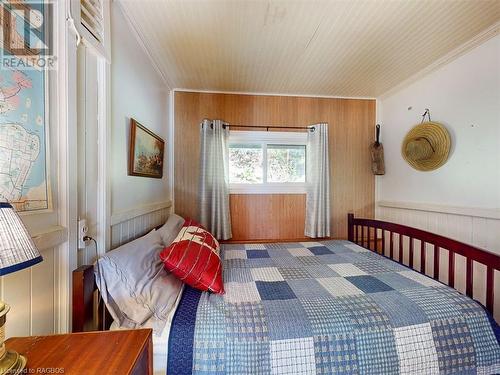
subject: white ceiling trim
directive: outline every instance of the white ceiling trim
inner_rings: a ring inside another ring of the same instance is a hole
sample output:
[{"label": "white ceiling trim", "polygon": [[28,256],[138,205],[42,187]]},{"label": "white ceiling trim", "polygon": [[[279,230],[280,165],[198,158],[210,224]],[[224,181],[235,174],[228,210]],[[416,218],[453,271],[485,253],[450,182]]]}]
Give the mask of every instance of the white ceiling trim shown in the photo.
[{"label": "white ceiling trim", "polygon": [[477,35],[428,66],[392,88],[378,96],[379,100],[389,97],[407,87],[413,83],[455,60],[475,48],[496,36],[500,33],[500,20]]},{"label": "white ceiling trim", "polygon": [[221,94],[246,95],[263,96],[274,96],[297,97],[319,98],[332,99],[342,99],[365,100],[376,100],[376,97],[363,97],[337,96],[323,95],[301,94],[279,93],[251,92],[226,91],[208,90],[201,90],[182,88],[176,88],[172,90],[175,92],[191,92],[198,93]]}]

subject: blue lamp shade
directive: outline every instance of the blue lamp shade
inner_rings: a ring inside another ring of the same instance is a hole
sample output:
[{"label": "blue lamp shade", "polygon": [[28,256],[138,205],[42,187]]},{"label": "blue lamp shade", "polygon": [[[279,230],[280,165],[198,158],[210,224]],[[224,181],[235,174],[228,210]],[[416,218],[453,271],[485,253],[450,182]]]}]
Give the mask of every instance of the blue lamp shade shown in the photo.
[{"label": "blue lamp shade", "polygon": [[25,226],[16,212],[9,203],[0,202],[0,276],[15,272],[34,265],[42,261],[43,259],[35,245]]}]

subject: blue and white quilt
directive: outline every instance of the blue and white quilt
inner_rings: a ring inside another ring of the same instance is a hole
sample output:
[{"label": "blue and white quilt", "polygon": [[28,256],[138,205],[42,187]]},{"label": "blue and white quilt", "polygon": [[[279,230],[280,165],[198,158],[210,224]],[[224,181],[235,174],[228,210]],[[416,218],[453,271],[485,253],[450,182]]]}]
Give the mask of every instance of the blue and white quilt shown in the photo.
[{"label": "blue and white quilt", "polygon": [[266,244],[223,245],[221,254],[224,264],[225,295],[217,295],[186,288],[173,321],[170,333],[167,374],[399,374],[500,374],[500,351],[498,326],[478,303],[449,287],[386,258],[346,241]]}]

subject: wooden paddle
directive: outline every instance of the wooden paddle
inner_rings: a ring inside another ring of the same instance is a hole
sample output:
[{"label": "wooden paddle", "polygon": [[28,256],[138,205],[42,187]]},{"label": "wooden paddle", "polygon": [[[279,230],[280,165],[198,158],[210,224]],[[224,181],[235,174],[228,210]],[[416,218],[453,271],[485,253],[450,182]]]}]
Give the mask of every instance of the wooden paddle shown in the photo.
[{"label": "wooden paddle", "polygon": [[376,175],[385,175],[384,152],[383,145],[379,142],[380,136],[380,126],[378,123],[376,126],[376,140],[370,147],[371,156],[372,160],[372,172]]}]

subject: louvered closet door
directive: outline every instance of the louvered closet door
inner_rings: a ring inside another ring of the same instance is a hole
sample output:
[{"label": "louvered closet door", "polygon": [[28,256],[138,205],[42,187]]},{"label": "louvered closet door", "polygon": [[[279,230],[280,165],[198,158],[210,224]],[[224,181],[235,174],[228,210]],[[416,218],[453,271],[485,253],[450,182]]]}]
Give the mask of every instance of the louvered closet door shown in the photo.
[{"label": "louvered closet door", "polygon": [[99,43],[103,42],[104,35],[104,31],[103,10],[102,1],[108,1],[106,0],[80,0],[80,19],[81,23],[96,39]]}]

